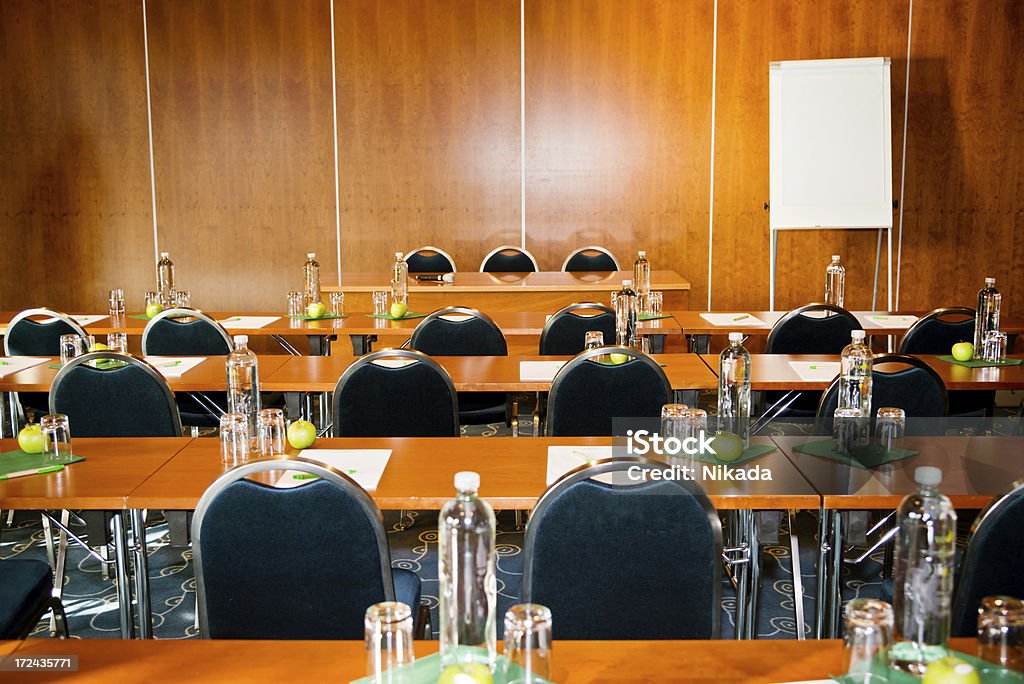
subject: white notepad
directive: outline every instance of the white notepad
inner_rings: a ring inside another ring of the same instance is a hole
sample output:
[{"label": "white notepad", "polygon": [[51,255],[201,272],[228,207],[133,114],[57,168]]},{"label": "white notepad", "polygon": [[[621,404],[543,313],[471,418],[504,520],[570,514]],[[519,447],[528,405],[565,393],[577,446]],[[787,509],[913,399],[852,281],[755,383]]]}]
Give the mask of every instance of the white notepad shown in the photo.
[{"label": "white notepad", "polygon": [[13,357],[6,357],[0,358],[0,378],[44,363],[50,361],[50,358],[41,357],[15,356]]},{"label": "white notepad", "polygon": [[915,316],[909,315],[869,315],[864,318],[879,326],[885,328],[906,328],[914,324],[919,319]]},{"label": "white notepad", "polygon": [[84,327],[91,325],[108,317],[107,315],[72,315],[71,318]]},{"label": "white notepad", "polygon": [[767,323],[758,318],[746,313],[739,312],[735,313],[699,313],[700,317],[712,325],[726,327],[748,327],[767,326]]},{"label": "white notepad", "polygon": [[178,378],[201,363],[206,360],[206,357],[180,357],[148,356],[144,359],[156,368],[164,377],[171,378]]},{"label": "white notepad", "polygon": [[[546,484],[550,486],[570,471],[593,462],[613,458],[613,446],[549,446],[548,451]],[[595,480],[611,484],[613,477],[609,474],[597,478]]]},{"label": "white notepad", "polygon": [[803,381],[812,382],[828,382],[832,380],[839,374],[841,366],[840,362],[812,362],[790,361],[789,364],[797,373]]},{"label": "white notepad", "polygon": [[219,321],[218,321],[226,330],[237,329],[257,329],[262,328],[278,320],[280,316],[268,316],[264,317],[258,316],[233,316]]},{"label": "white notepad", "polygon": [[[387,465],[392,451],[388,449],[307,449],[300,452],[301,457],[325,464],[345,474],[354,480],[364,489],[371,491],[376,489]],[[288,470],[274,483],[277,488],[292,488],[310,481],[308,474],[295,470]]]},{"label": "white notepad", "polygon": [[527,382],[550,382],[565,363],[564,361],[520,361],[520,381]]}]

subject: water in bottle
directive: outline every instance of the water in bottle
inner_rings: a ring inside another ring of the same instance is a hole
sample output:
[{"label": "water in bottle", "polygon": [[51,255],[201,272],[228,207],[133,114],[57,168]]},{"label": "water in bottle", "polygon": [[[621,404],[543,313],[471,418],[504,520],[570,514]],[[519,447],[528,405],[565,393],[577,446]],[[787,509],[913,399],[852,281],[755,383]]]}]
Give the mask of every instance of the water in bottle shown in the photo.
[{"label": "water in bottle", "polygon": [[840,383],[838,401],[838,408],[855,408],[860,410],[862,416],[871,416],[871,391],[873,354],[865,342],[865,332],[861,330],[853,330],[851,334],[851,344],[845,347],[841,356]]},{"label": "water in bottle", "polygon": [[930,662],[945,656],[950,629],[955,553],[956,513],[949,499],[936,489],[942,480],[942,471],[934,467],[918,467],[913,474],[918,488],[904,499],[897,511],[898,532],[895,539],[893,580],[894,642],[890,650],[890,662],[893,667],[920,676]]},{"label": "water in bottle", "polygon": [[730,332],[729,337],[729,346],[721,352],[718,397],[718,431],[731,433],[737,435],[742,439],[744,448],[749,447],[751,402],[750,353],[742,346],[743,334],[739,332]]},{"label": "water in bottle", "polygon": [[633,280],[637,298],[638,313],[646,314],[650,313],[649,297],[650,287],[651,264],[646,257],[646,251],[640,250],[633,266]]},{"label": "water in bottle", "polygon": [[255,445],[257,433],[256,416],[261,407],[258,374],[258,361],[256,355],[247,348],[248,335],[237,335],[233,337],[234,347],[228,355],[226,364],[228,392],[228,412],[242,414],[247,418],[251,450],[255,450]]},{"label": "water in bottle", "polygon": [[843,307],[844,303],[845,269],[841,263],[839,255],[833,255],[830,263],[826,269],[824,300],[826,304]]},{"label": "water in bottle", "polygon": [[319,263],[316,259],[315,253],[307,253],[307,260],[304,265],[303,271],[304,275],[304,294],[306,306],[313,303],[322,302],[320,280],[320,267]]},{"label": "water in bottle", "polygon": [[617,294],[615,301],[616,329],[616,344],[623,346],[635,346],[637,337],[637,299],[636,292],[632,289],[632,280],[622,280],[622,288]]},{"label": "water in bottle", "polygon": [[978,296],[976,313],[974,343],[974,359],[982,359],[984,343],[986,333],[999,330],[999,325],[1001,302],[1001,295],[995,287],[995,279],[988,276],[985,280],[985,287],[979,291]]},{"label": "water in bottle", "polygon": [[473,660],[472,653],[461,647],[474,647],[483,649],[493,672],[496,658],[496,631],[497,589],[495,569],[495,517],[492,507],[477,495],[481,478],[477,472],[457,472],[454,480],[457,496],[443,507],[439,516],[439,566],[438,570],[440,633],[440,651],[442,666]]},{"label": "water in bottle", "polygon": [[392,266],[391,291],[392,299],[392,303],[399,303],[408,305],[408,265],[404,258],[402,252],[395,252],[395,260]]},{"label": "water in bottle", "polygon": [[165,308],[169,308],[175,306],[174,264],[169,258],[169,252],[160,252],[160,257],[157,263],[156,271],[157,279],[157,288],[161,305]]}]

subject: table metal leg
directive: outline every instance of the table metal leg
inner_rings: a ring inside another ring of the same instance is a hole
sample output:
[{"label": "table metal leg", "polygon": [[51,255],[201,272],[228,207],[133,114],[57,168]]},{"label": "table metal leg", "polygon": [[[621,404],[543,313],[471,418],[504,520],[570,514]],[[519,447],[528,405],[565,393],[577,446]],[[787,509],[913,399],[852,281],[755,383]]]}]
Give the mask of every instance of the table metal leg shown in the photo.
[{"label": "table metal leg", "polygon": [[131,601],[131,590],[129,576],[127,542],[122,511],[112,511],[113,525],[113,538],[115,549],[116,576],[121,630],[121,636],[125,639],[131,639],[134,635],[134,628]]},{"label": "table metal leg", "polygon": [[148,551],[146,541],[145,527],[142,510],[134,509],[129,512],[133,545],[132,546],[134,565],[134,580],[137,609],[139,639],[152,639],[152,612],[148,571]]},{"label": "table metal leg", "polygon": [[795,618],[798,632],[797,636],[798,640],[805,640],[804,627],[805,618],[803,600],[802,567],[800,556],[800,546],[794,524],[795,520],[794,512],[791,508],[787,513],[788,517],[791,553],[791,564],[793,576],[793,591]]},{"label": "table metal leg", "polygon": [[[734,639],[741,640],[747,638],[747,609],[749,589],[749,561],[741,558],[740,562],[732,566],[736,589],[736,610],[734,622],[735,626]],[[736,548],[742,546],[748,535],[747,519],[746,515],[749,511],[727,511],[728,538],[727,547]]]},{"label": "table metal leg", "polygon": [[748,549],[748,561],[747,565],[749,569],[747,573],[748,582],[745,611],[745,639],[755,639],[757,635],[756,627],[757,623],[760,576],[760,546],[756,512],[749,511],[742,511],[742,515],[745,519],[745,539]]},{"label": "table metal leg", "polygon": [[842,543],[842,529],[844,513],[838,510],[833,516],[832,523],[832,565],[829,590],[830,600],[828,618],[829,638],[836,638],[839,634],[839,622],[841,613],[842,601],[841,584],[843,560]]},{"label": "table metal leg", "polygon": [[831,539],[830,532],[832,527],[831,520],[834,512],[822,508],[819,512],[818,555],[816,572],[817,576],[817,587],[815,625],[815,634],[818,639],[827,638],[825,632],[825,616],[828,611],[827,603],[829,595],[827,589],[831,556]]},{"label": "table metal leg", "polygon": [[320,335],[309,335],[307,336],[310,348],[310,354],[314,356],[328,356],[330,353],[330,336]]},{"label": "table metal leg", "polygon": [[361,356],[370,353],[372,350],[372,343],[376,341],[377,337],[374,335],[353,335],[350,336],[354,356]]}]

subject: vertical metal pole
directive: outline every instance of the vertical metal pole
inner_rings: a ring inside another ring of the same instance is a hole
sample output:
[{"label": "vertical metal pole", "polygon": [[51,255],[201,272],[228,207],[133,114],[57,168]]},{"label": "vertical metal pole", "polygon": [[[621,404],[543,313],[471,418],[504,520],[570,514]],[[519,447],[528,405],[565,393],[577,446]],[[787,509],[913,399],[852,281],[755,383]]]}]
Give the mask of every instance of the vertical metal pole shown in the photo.
[{"label": "vertical metal pole", "polygon": [[134,579],[137,608],[139,636],[142,640],[152,638],[152,613],[148,569],[148,551],[146,543],[145,528],[142,511],[138,509],[134,509],[129,512],[130,516],[133,545],[133,557],[135,564],[135,572]]},{"label": "vertical metal pole", "polygon": [[122,511],[112,511],[115,555],[116,579],[122,639],[131,639],[134,635],[134,628],[131,604],[131,591],[128,567],[127,542]]},{"label": "vertical metal pole", "polygon": [[746,638],[755,639],[757,635],[757,623],[760,575],[760,552],[759,533],[757,521],[757,515],[755,511],[744,511],[746,519],[746,534],[749,551],[748,592],[746,622]]},{"label": "vertical metal pole", "polygon": [[829,562],[831,520],[832,512],[823,508],[819,512],[819,530],[817,576],[817,594],[815,624],[815,634],[818,639],[826,638],[824,627],[824,617],[827,611],[828,591],[827,592]]},{"label": "vertical metal pole", "polygon": [[791,509],[787,511],[789,526],[791,557],[791,564],[793,576],[793,593],[795,616],[798,631],[797,636],[798,640],[805,640],[804,627],[805,617],[803,599],[802,565],[800,557],[800,547],[794,524],[795,520],[794,511]]},{"label": "vertical metal pole", "polygon": [[839,622],[842,604],[842,587],[841,583],[843,559],[842,544],[842,528],[844,516],[843,511],[836,511],[832,520],[833,533],[832,566],[832,575],[830,585],[830,594],[831,602],[828,616],[829,638],[836,638],[839,634]]}]

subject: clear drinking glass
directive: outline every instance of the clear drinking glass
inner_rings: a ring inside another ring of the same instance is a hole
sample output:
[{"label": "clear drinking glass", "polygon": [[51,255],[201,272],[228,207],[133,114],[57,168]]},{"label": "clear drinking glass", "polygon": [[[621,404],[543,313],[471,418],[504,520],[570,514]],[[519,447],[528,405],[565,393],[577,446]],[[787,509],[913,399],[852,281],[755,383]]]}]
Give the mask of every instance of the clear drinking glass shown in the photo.
[{"label": "clear drinking glass", "polygon": [[69,361],[83,353],[83,340],[78,334],[60,335],[60,356],[61,366],[66,365]]},{"label": "clear drinking glass", "polygon": [[305,308],[304,304],[305,296],[303,292],[297,291],[292,291],[288,293],[288,307],[287,311],[289,316],[301,316],[305,314]]},{"label": "clear drinking glass", "polygon": [[329,295],[330,313],[335,316],[343,316],[345,312],[344,309],[344,292],[331,292]]},{"label": "clear drinking glass", "polygon": [[892,643],[894,622],[892,605],[878,599],[856,598],[847,603],[845,614],[846,633],[844,639],[844,670],[860,682],[885,681],[870,674],[872,662],[875,658],[884,663],[888,663],[888,650]]},{"label": "clear drinking glass", "polygon": [[638,335],[636,339],[636,349],[641,352],[645,354],[651,354],[650,338],[645,335]]},{"label": "clear drinking glass", "polygon": [[382,290],[372,292],[373,312],[374,314],[379,316],[384,315],[388,312],[388,300],[389,292]]},{"label": "clear drinking glass", "polygon": [[64,414],[50,414],[41,418],[40,423],[44,447],[43,452],[47,465],[61,464],[70,462],[72,453],[71,439],[68,416]]},{"label": "clear drinking glass", "polygon": [[259,454],[262,459],[285,453],[285,435],[286,429],[284,413],[282,409],[261,409],[257,415],[257,435]]},{"label": "clear drinking glass", "polygon": [[652,315],[662,315],[663,309],[663,293],[660,291],[654,291],[649,293],[648,297],[649,307],[649,313]]},{"label": "clear drinking glass", "polygon": [[145,294],[145,301],[144,310],[149,307],[150,304],[160,304],[162,305],[160,293],[153,291],[147,291]]},{"label": "clear drinking glass", "polygon": [[544,605],[525,603],[512,606],[505,614],[505,641],[504,654],[506,658],[506,681],[510,684],[529,684],[543,680],[550,680],[551,673],[552,643],[551,632],[552,622],[551,611]]},{"label": "clear drinking glass", "polygon": [[250,448],[248,425],[246,415],[239,413],[226,413],[220,417],[220,439],[222,463],[229,466],[234,466],[243,463],[248,459]]},{"label": "clear drinking glass", "polygon": [[1009,596],[992,596],[983,598],[979,609],[977,655],[983,660],[997,664],[1008,669],[1024,672],[1024,601]]},{"label": "clear drinking glass", "polygon": [[91,334],[87,334],[82,339],[83,353],[86,353],[93,349],[96,343],[95,336]]},{"label": "clear drinking glass", "polygon": [[412,612],[409,606],[400,602],[382,602],[370,606],[365,613],[365,638],[367,673],[376,682],[390,682],[393,669],[414,661],[413,630]]},{"label": "clear drinking glass", "polygon": [[833,432],[834,450],[839,453],[848,455],[853,448],[862,445],[862,416],[860,408],[846,407],[835,408],[833,424]]},{"label": "clear drinking glass", "polygon": [[109,315],[115,317],[125,315],[125,303],[123,289],[110,289],[108,299],[109,304],[108,311]]},{"label": "clear drinking glass", "polygon": [[684,404],[666,404],[662,406],[661,415],[660,435],[663,440],[667,440],[671,438],[678,440],[678,444],[665,445],[666,452],[671,455],[677,455],[681,452],[684,428],[684,412],[689,408]]},{"label": "clear drinking glass", "polygon": [[610,294],[610,306],[614,311],[616,308],[616,303],[618,295],[618,290],[613,290]]},{"label": "clear drinking glass", "polygon": [[1007,344],[1007,333],[998,331],[990,331],[985,334],[984,343],[983,360],[987,362],[999,363],[1005,360]]},{"label": "clear drinking glass", "polygon": [[880,407],[876,414],[876,433],[877,443],[887,451],[902,448],[906,425],[906,418],[904,409],[893,407]]},{"label": "clear drinking glass", "polygon": [[601,331],[587,331],[585,334],[585,350],[598,348],[604,345],[603,332]]},{"label": "clear drinking glass", "polygon": [[110,350],[121,353],[128,353],[128,348],[127,333],[123,332],[113,332],[107,334],[107,345]]},{"label": "clear drinking glass", "polygon": [[191,308],[191,295],[190,291],[178,290],[175,294],[174,306],[178,308]]}]

